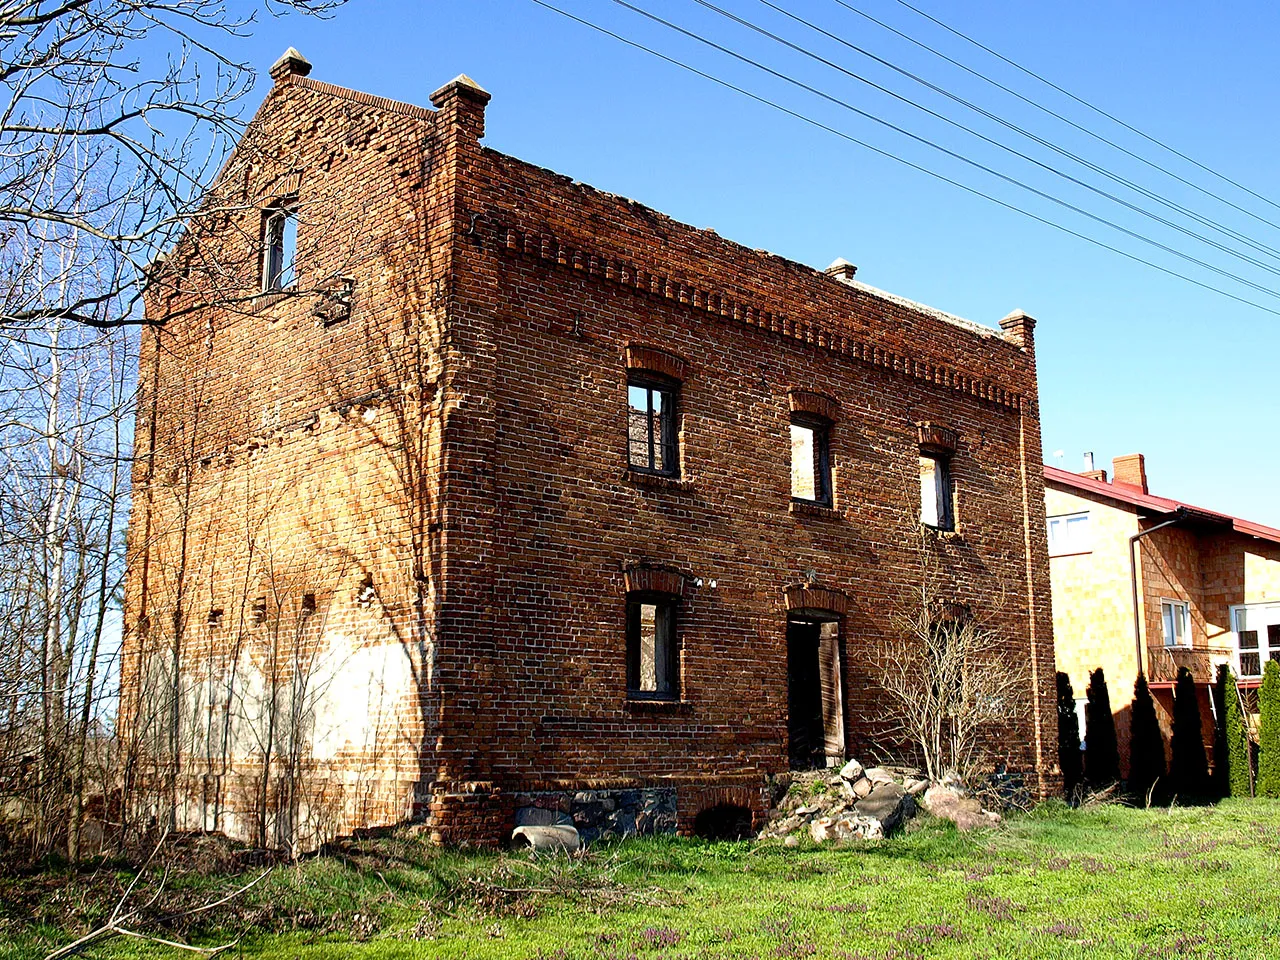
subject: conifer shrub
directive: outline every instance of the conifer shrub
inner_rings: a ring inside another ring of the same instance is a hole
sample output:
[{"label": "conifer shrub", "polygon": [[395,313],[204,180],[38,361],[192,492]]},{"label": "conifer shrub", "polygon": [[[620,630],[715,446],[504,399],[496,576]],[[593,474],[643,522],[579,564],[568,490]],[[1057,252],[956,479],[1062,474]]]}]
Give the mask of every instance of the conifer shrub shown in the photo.
[{"label": "conifer shrub", "polygon": [[1174,693],[1173,720],[1173,733],[1171,741],[1170,787],[1177,798],[1189,802],[1202,802],[1211,796],[1208,768],[1197,689],[1193,676],[1187,668],[1181,667],[1178,672]]},{"label": "conifer shrub", "polygon": [[1251,758],[1252,745],[1250,741],[1236,678],[1228,665],[1222,663],[1218,669],[1216,689],[1217,701],[1218,731],[1215,736],[1214,771],[1215,789],[1219,796],[1249,797],[1253,794]]},{"label": "conifer shrub", "polygon": [[1136,681],[1131,709],[1130,766],[1128,790],[1135,803],[1145,805],[1149,799],[1158,800],[1162,797],[1163,784],[1166,774],[1165,741],[1161,732],[1154,702],[1145,676],[1140,673]]},{"label": "conifer shrub", "polygon": [[1111,708],[1109,694],[1103,669],[1099,668],[1092,672],[1087,689],[1085,764],[1085,777],[1092,788],[1099,789],[1114,785],[1119,779],[1119,761],[1114,719]]},{"label": "conifer shrub", "polygon": [[1280,797],[1280,665],[1269,659],[1264,670],[1262,683],[1259,693],[1260,722],[1259,735],[1260,755],[1258,764],[1257,795],[1268,797]]},{"label": "conifer shrub", "polygon": [[1074,692],[1068,674],[1059,671],[1056,676],[1057,684],[1058,751],[1060,769],[1063,776],[1063,792],[1068,801],[1073,801],[1083,781],[1083,764],[1080,747],[1079,724],[1075,706]]}]

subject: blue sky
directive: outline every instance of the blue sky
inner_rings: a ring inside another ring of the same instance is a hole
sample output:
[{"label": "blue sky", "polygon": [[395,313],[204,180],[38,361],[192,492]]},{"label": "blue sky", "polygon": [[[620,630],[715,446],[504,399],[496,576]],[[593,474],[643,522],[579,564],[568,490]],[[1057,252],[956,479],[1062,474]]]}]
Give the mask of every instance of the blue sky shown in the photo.
[{"label": "blue sky", "polygon": [[[1153,491],[1280,526],[1280,317],[1187,284],[980,199],[564,20],[526,0],[353,0],[331,20],[267,19],[232,52],[262,68],[258,96],[267,90],[266,67],[290,44],[314,62],[316,78],[423,105],[439,85],[464,71],[492,92],[486,142],[492,147],[639,201],[745,244],[821,267],[842,256],[857,264],[865,282],[990,325],[1016,307],[1036,315],[1045,460],[1078,470],[1087,449],[1105,466],[1115,454],[1145,452]],[[979,3],[912,0],[919,7],[1167,144],[1280,204],[1275,113],[1280,11],[1259,1],[1208,8],[1181,0]],[[1280,208],[1237,190],[1076,105],[923,20],[896,0],[851,0],[847,2],[1250,211],[1251,217],[1178,183],[1019,102],[827,0],[772,0],[841,37],[1246,238],[1252,249],[1120,187],[770,10],[761,0],[715,0],[722,6],[972,128],[1280,270],[1280,218]],[[865,111],[1267,289],[1280,289],[1280,276],[1171,230],[747,30],[687,0],[632,1]],[[1280,299],[1145,245],[646,21],[609,0],[553,0],[563,7],[884,149],[1161,265],[1280,311]]]}]

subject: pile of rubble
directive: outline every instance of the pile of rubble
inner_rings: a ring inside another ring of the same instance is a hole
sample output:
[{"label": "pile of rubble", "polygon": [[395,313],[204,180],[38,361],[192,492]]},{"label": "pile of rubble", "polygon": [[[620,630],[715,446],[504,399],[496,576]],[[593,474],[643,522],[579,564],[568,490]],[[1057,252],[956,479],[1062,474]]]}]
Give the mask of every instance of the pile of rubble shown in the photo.
[{"label": "pile of rubble", "polygon": [[933,815],[952,820],[962,831],[1000,822],[1000,814],[984,810],[978,800],[971,797],[955,777],[932,784],[912,769],[892,767],[865,768],[855,759],[838,770],[833,769],[794,774],[760,836],[767,838],[784,838],[787,846],[796,846],[804,833],[817,842],[884,838],[916,814],[918,805]]}]

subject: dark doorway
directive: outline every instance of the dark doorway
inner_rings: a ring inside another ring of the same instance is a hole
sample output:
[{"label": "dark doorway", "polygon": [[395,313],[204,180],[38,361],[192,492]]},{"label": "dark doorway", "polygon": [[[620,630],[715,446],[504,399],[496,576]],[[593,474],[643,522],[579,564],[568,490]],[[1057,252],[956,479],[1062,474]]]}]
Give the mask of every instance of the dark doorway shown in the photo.
[{"label": "dark doorway", "polygon": [[804,770],[826,767],[830,761],[838,762],[843,753],[843,724],[838,642],[839,626],[835,619],[792,616],[787,625],[788,653],[788,709],[789,759],[791,770]]}]

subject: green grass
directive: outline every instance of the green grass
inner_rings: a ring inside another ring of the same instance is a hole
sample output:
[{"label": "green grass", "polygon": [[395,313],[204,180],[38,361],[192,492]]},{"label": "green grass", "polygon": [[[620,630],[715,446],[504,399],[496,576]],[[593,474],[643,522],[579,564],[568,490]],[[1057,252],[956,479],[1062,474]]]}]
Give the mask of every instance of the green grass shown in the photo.
[{"label": "green grass", "polygon": [[[1280,957],[1280,801],[1229,801],[1217,807],[1142,811],[1113,806],[1078,812],[1053,803],[995,829],[967,836],[926,817],[897,839],[844,848],[784,847],[779,843],[720,843],[657,838],[598,847],[582,858],[436,851],[410,838],[353,843],[346,854],[278,868],[260,885],[204,926],[169,924],[203,945],[242,936],[231,957],[312,958],[574,958],[612,960],[700,957],[836,957],[848,960],[916,960],[920,958],[1218,958]],[[0,959],[36,957],[85,928],[111,906],[128,873],[103,870],[91,878],[44,877],[1,881]],[[191,871],[172,878],[162,908],[170,912],[240,883],[224,874]],[[117,941],[92,950],[89,956],[154,957],[174,955],[145,945]],[[166,926],[153,918],[147,929],[162,932]]]}]

